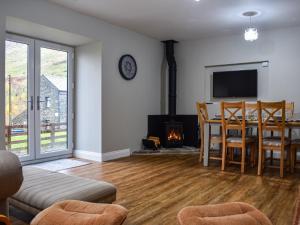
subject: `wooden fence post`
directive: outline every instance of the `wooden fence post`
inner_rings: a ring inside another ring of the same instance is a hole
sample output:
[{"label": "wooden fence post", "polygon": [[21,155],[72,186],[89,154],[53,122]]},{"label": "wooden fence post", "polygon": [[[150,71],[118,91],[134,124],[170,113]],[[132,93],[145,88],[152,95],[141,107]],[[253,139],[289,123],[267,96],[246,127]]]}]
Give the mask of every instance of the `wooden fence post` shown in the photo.
[{"label": "wooden fence post", "polygon": [[55,124],[51,123],[51,147],[53,148],[54,147],[55,139]]}]

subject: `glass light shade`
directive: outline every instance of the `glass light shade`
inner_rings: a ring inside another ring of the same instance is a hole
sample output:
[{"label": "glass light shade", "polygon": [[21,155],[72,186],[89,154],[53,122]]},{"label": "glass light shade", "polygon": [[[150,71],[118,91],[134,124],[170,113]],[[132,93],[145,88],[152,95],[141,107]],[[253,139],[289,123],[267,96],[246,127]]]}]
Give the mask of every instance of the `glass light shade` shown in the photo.
[{"label": "glass light shade", "polygon": [[254,41],[258,39],[258,32],[256,28],[247,28],[245,31],[244,37],[246,41],[252,41],[250,42]]}]

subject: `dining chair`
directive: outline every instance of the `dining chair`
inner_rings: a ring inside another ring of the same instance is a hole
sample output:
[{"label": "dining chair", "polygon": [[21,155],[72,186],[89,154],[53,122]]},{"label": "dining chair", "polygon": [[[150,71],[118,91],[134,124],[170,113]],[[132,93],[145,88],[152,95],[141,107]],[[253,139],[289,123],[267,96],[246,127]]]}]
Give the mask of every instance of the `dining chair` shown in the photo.
[{"label": "dining chair", "polygon": [[[221,102],[222,131],[222,141],[223,145],[222,158],[222,171],[226,170],[225,169],[226,162],[230,164],[237,164],[241,165],[241,173],[245,173],[246,155],[247,146],[250,146],[250,152],[252,160],[256,148],[255,139],[251,137],[247,137],[246,132],[246,117],[245,102],[236,102],[232,103],[226,102]],[[241,157],[240,161],[236,161],[231,158],[227,161],[226,161],[228,149],[239,149],[241,152]],[[242,135],[238,136],[232,136],[228,135],[230,130],[237,130]]]},{"label": "dining chair", "polygon": [[[280,177],[282,178],[284,175],[285,162],[285,158],[289,159],[289,152],[288,152],[290,145],[290,139],[285,136],[285,131],[286,115],[285,113],[286,105],[285,101],[277,102],[264,102],[258,101],[258,117],[259,139],[259,150],[258,171],[258,175],[262,175],[263,171],[265,167],[265,162],[267,161],[265,155],[267,151],[280,153]],[[266,136],[270,132],[276,132],[277,136]],[[269,167],[274,168],[279,168],[271,164]],[[287,157],[284,156],[287,150]]]},{"label": "dining chair", "polygon": [[[294,102],[286,102],[285,105],[285,110],[286,118],[288,117],[292,117],[294,114]],[[274,156],[273,151],[270,151],[270,157],[265,159],[270,160],[270,164],[273,165],[274,160],[277,160],[276,158],[274,159]],[[292,128],[289,128],[288,131],[288,136],[290,139],[291,141],[292,135]],[[271,136],[274,136],[274,132],[272,130],[271,132]],[[277,134],[275,133],[275,135],[279,135]]]},{"label": "dining chair", "polygon": [[[200,143],[201,141],[200,150],[200,156],[199,161],[201,162],[203,161],[204,147],[204,140],[205,124],[208,119],[209,119],[208,114],[207,106],[205,102],[202,103],[198,102],[196,104],[198,116],[198,120],[200,128]],[[211,126],[209,126],[209,145],[208,143],[209,149],[209,159],[212,160],[222,160],[221,154],[210,154],[212,150],[216,150],[212,148],[211,149],[211,145],[222,145],[222,136],[219,134],[212,134],[211,130]],[[220,146],[220,153],[222,148]]]}]

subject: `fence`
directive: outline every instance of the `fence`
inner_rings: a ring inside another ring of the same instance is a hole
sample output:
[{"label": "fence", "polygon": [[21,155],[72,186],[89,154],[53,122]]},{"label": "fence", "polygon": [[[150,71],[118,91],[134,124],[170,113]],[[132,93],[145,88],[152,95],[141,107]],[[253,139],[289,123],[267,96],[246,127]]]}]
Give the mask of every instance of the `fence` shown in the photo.
[{"label": "fence", "polygon": [[[67,139],[67,123],[50,123],[46,124],[42,124],[41,127],[41,136],[40,134],[41,147],[53,148],[56,145],[63,142],[65,143]],[[28,126],[26,125],[13,125],[11,126],[6,126],[5,129],[6,144],[7,148],[8,149],[14,152],[21,152],[25,150],[27,154],[28,142]]]}]

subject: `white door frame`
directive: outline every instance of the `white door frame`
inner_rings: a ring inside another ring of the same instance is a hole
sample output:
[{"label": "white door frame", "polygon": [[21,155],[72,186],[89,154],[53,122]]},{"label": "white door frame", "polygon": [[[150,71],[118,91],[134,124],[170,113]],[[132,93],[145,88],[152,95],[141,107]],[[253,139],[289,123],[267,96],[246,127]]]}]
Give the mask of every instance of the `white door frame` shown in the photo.
[{"label": "white door frame", "polygon": [[[72,153],[74,147],[73,144],[73,121],[74,117],[73,106],[74,80],[74,48],[67,46],[54,43],[46,41],[37,40],[35,39],[13,34],[6,34],[6,40],[9,41],[26,44],[28,45],[28,92],[28,98],[29,100],[27,105],[28,109],[28,150],[29,154],[28,156],[20,157],[20,161],[33,161],[57,156],[68,155]],[[38,109],[37,97],[40,95],[40,48],[42,47],[66,52],[68,53],[68,94],[67,92],[68,100],[68,117],[67,121],[68,125],[67,135],[68,141],[68,148],[60,151],[58,151],[41,154],[40,141],[40,112]]]}]

